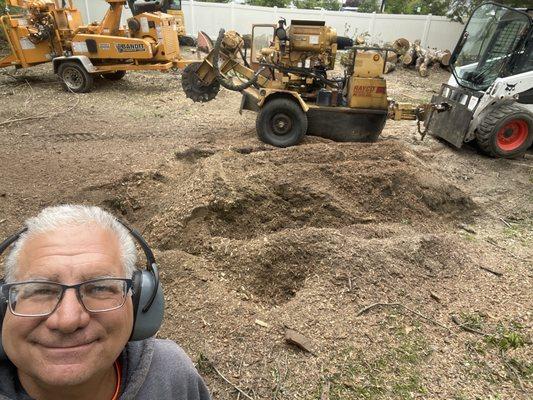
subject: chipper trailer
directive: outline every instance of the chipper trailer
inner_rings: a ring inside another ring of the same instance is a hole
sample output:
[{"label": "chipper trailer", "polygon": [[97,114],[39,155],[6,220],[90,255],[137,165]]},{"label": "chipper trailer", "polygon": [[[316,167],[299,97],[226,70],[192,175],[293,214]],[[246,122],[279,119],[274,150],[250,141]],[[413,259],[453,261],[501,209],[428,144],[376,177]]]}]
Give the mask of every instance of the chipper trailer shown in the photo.
[{"label": "chipper trailer", "polygon": [[4,31],[12,53],[0,60],[0,67],[28,68],[39,64],[52,62],[54,72],[58,74],[65,88],[73,92],[87,92],[91,90],[95,76],[100,76],[112,80],[120,80],[128,70],[153,70],[166,71],[172,68],[184,68],[189,62],[182,57],[177,34],[179,30],[175,17],[161,11],[168,9],[174,1],[144,1],[140,4],[133,1],[128,2],[134,16],[127,20],[127,28],[121,27],[121,19],[126,0],[104,0],[109,4],[109,8],[101,22],[83,26],[80,13],[74,6],[72,0],[6,0],[6,5],[14,9],[0,18],[0,25]]},{"label": "chipper trailer", "polygon": [[385,80],[383,74],[387,50],[365,47],[353,47],[353,63],[345,69],[341,77],[331,77],[326,73],[334,69],[339,45],[347,44],[346,38],[338,38],[335,29],[329,27],[322,21],[307,21],[293,20],[288,29],[283,18],[277,25],[253,25],[252,32],[250,62],[243,49],[244,43],[242,37],[234,31],[221,31],[213,49],[201,63],[193,63],[185,68],[182,78],[182,84],[186,95],[196,101],[205,102],[215,98],[221,85],[229,89],[242,92],[241,110],[251,110],[258,113],[256,122],[257,134],[262,141],[280,147],[292,146],[300,142],[305,134],[316,135],[339,141],[373,141],[378,138],[388,117],[415,120],[415,114],[424,111],[412,106],[395,103],[388,100]]}]

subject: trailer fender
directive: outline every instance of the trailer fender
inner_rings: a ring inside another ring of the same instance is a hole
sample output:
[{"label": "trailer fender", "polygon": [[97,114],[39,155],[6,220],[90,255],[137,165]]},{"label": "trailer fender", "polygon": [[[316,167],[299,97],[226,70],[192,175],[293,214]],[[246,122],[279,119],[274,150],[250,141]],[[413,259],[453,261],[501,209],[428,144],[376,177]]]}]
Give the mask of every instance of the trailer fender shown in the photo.
[{"label": "trailer fender", "polygon": [[75,61],[79,63],[90,73],[94,73],[98,72],[90,60],[87,56],[71,56],[69,57],[63,56],[57,57],[52,60],[53,64],[53,71],[57,74],[59,66],[62,62],[67,61]]},{"label": "trailer fender", "polygon": [[263,107],[266,102],[271,99],[279,97],[293,97],[300,106],[305,113],[309,110],[309,106],[305,102],[298,93],[292,91],[275,89],[261,89],[259,93],[261,97],[258,103],[259,108]]}]

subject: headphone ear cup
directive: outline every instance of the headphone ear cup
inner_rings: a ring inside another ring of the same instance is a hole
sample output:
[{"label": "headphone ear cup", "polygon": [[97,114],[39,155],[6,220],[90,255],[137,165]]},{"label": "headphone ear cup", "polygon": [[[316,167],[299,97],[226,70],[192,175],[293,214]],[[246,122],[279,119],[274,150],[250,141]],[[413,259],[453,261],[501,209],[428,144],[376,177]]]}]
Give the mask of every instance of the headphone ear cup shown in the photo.
[{"label": "headphone ear cup", "polygon": [[[157,290],[156,295],[152,304],[145,312],[143,310],[149,302],[151,296],[155,288],[156,283],[152,272],[143,270],[134,272],[133,281],[133,291],[134,319],[134,324],[131,336],[130,341],[144,340],[156,334],[162,324],[164,309],[164,302],[163,291],[160,284],[157,285]],[[155,270],[158,267],[154,266]],[[157,269],[155,273],[157,276]]]}]

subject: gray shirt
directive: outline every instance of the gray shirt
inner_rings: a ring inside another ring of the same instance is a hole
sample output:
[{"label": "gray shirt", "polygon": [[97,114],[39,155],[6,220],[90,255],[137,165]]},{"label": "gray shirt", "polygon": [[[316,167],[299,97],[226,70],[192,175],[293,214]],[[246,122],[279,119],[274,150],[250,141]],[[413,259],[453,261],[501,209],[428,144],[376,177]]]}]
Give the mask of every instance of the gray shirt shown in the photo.
[{"label": "gray shirt", "polygon": [[[151,338],[141,341],[128,343],[120,357],[120,361],[122,368],[121,393],[119,400],[210,400],[210,396],[206,387],[190,359],[178,345],[171,341]],[[19,383],[15,366],[10,361],[0,361],[0,400],[32,400]]]}]

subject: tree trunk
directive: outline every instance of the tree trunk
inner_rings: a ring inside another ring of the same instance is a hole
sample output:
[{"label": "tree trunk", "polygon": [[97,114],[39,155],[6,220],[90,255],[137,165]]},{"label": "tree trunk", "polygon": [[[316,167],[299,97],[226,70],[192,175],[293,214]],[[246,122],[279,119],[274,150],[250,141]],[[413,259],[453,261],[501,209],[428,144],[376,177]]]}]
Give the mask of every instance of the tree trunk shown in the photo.
[{"label": "tree trunk", "polygon": [[403,38],[397,38],[392,44],[392,48],[396,50],[400,56],[402,56],[408,51],[411,46],[411,44],[407,39]]},{"label": "tree trunk", "polygon": [[448,50],[440,50],[436,52],[437,58],[440,64],[445,67],[449,66],[451,57],[451,52]]},{"label": "tree trunk", "polygon": [[406,51],[407,52],[403,55],[402,60],[403,65],[408,66],[412,65],[415,63],[416,57],[416,51],[414,45],[413,45]]}]

